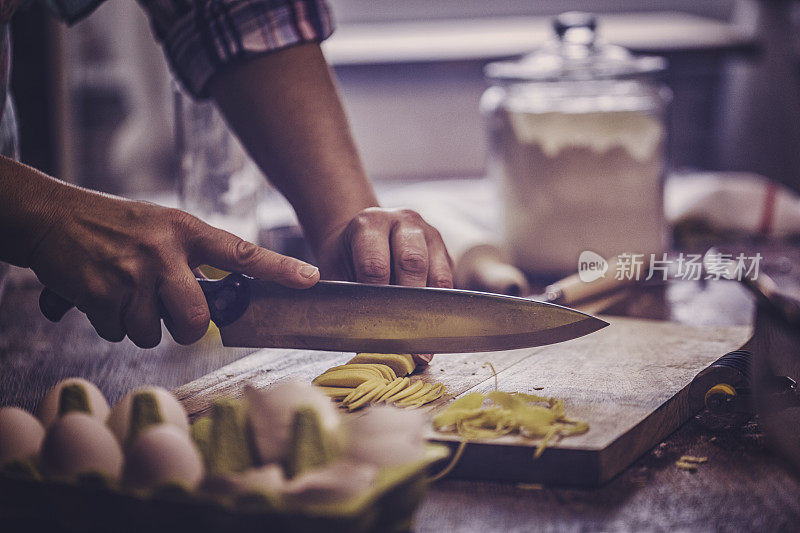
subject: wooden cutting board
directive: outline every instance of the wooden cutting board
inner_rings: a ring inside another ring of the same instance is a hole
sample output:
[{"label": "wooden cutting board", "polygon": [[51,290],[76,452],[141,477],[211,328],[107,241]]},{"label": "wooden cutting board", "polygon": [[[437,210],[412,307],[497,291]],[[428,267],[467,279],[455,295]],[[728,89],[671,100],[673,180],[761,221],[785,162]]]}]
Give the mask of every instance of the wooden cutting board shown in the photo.
[{"label": "wooden cutting board", "polygon": [[[469,392],[488,392],[495,387],[495,377],[487,362],[492,362],[500,390],[526,392],[564,398],[567,416],[587,421],[591,427],[586,434],[566,438],[547,449],[539,459],[532,459],[536,442],[513,436],[469,443],[452,476],[467,478],[583,486],[595,486],[609,480],[694,415],[688,404],[688,387],[695,375],[726,353],[743,346],[752,331],[747,327],[695,327],[666,322],[604,316],[612,325],[596,333],[552,346],[488,353],[438,355],[420,378],[445,383],[449,394],[430,406],[429,411],[441,410],[453,398]],[[192,417],[202,414],[217,397],[239,395],[246,382],[261,388],[289,377],[309,381],[331,366],[344,363],[353,355],[340,353],[263,349],[173,391]],[[456,446],[459,439],[430,430],[428,438]]]}]

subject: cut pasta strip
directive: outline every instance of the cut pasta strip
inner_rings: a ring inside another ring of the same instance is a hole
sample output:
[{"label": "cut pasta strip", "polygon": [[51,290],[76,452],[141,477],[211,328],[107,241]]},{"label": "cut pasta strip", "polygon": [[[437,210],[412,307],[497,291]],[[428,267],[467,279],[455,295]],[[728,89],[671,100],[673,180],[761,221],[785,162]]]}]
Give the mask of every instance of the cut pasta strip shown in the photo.
[{"label": "cut pasta strip", "polygon": [[412,405],[424,397],[432,391],[433,385],[429,383],[424,383],[420,389],[414,394],[409,396],[402,400],[394,403],[399,407],[408,407]]},{"label": "cut pasta strip", "polygon": [[343,387],[336,387],[321,386],[319,387],[324,394],[334,399],[341,400],[353,391],[353,388]]},{"label": "cut pasta strip", "polygon": [[377,374],[386,379],[392,380],[397,378],[397,376],[391,367],[384,364],[352,364],[348,363],[348,364],[338,366],[330,368],[326,372],[341,370],[366,370]]},{"label": "cut pasta strip", "polygon": [[378,385],[361,397],[347,404],[346,406],[350,411],[355,410],[365,405],[377,395],[384,388],[380,385]]},{"label": "cut pasta strip", "polygon": [[412,383],[406,388],[391,396],[386,398],[385,403],[394,403],[406,398],[412,395],[417,393],[422,387],[424,383],[420,379]]},{"label": "cut pasta strip", "polygon": [[394,382],[390,388],[375,399],[373,403],[381,403],[385,401],[385,399],[402,390],[406,388],[410,384],[410,380],[407,376]]},{"label": "cut pasta strip", "polygon": [[[330,368],[313,380],[313,384],[321,387],[324,393],[336,400],[341,400],[343,407],[354,410],[370,403],[387,403],[406,408],[417,408],[439,398],[444,394],[445,388],[441,383],[427,383],[420,379],[412,381],[405,375],[409,369],[407,364],[411,356],[400,354],[360,354],[349,363]],[[393,367],[399,368],[403,377],[399,377]],[[383,361],[394,364],[394,366],[377,361]],[[359,361],[376,361],[368,363]]]},{"label": "cut pasta strip", "polygon": [[412,373],[415,369],[416,365],[411,354],[388,354],[366,353],[359,353],[347,364],[357,364],[361,363],[374,364],[383,364],[391,367],[398,377],[405,376]]}]

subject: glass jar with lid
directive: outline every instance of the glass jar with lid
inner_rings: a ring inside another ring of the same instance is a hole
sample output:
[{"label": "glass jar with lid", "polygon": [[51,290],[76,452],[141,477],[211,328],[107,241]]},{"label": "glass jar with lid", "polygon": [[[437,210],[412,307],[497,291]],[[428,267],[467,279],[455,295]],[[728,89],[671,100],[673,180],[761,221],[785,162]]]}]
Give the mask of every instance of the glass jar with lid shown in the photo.
[{"label": "glass jar with lid", "polygon": [[501,187],[503,236],[512,262],[530,274],[559,275],[577,270],[579,254],[587,249],[607,258],[623,253],[644,254],[662,252],[666,245],[663,205],[666,136],[665,109],[671,94],[657,78],[666,68],[666,60],[654,56],[634,56],[624,48],[598,42],[595,16],[583,13],[565,13],[553,19],[554,38],[544,47],[516,61],[491,62],[484,71],[491,85],[482,96],[481,109],[486,121],[490,143],[488,170]]}]

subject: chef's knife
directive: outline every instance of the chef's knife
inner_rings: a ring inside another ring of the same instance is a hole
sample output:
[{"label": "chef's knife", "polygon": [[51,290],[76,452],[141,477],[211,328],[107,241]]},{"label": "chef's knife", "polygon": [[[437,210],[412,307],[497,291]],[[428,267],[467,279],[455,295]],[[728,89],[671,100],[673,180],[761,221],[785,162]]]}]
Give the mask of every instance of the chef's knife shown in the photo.
[{"label": "chef's knife", "polygon": [[[221,280],[197,279],[208,301],[212,319],[219,328],[224,346],[292,348],[339,351],[390,353],[450,353],[490,351],[547,345],[586,335],[609,325],[598,318],[561,306],[515,297],[461,290],[365,284],[324,280],[307,289],[292,289],[275,283],[257,280],[238,274],[232,274]],[[72,305],[46,289],[40,299],[40,306],[45,316],[56,322]]]},{"label": "chef's knife", "polygon": [[208,301],[212,318],[219,328],[224,346],[273,347],[362,352],[403,353],[439,353],[492,351],[552,344],[585,335],[609,325],[600,319],[565,307],[521,298],[460,290],[365,284],[333,281],[321,281],[309,289],[295,289],[238,275],[231,275],[219,281],[199,280]]}]

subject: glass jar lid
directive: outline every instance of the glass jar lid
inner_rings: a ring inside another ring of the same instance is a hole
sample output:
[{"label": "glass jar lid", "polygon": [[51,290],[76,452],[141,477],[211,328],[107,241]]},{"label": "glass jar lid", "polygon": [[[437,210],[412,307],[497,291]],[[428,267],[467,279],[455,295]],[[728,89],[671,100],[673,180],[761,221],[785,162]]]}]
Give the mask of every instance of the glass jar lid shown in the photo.
[{"label": "glass jar lid", "polygon": [[517,60],[494,62],[487,65],[484,70],[486,77],[497,82],[531,81],[561,81],[626,78],[651,76],[666,69],[667,63],[664,58],[655,56],[634,56],[625,48],[600,42],[596,38],[597,21],[595,15],[579,12],[567,12],[553,18],[553,28],[555,36],[547,45]]}]

